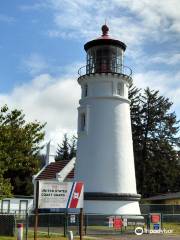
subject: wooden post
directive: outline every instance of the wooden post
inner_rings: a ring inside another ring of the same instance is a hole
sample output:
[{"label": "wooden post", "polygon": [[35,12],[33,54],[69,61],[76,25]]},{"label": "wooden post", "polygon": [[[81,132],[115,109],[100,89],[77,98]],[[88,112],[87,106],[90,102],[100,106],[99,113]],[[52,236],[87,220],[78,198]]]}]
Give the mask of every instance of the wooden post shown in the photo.
[{"label": "wooden post", "polygon": [[64,237],[66,237],[67,233],[67,216],[68,218],[67,213],[67,207],[64,212]]},{"label": "wooden post", "polygon": [[88,216],[86,213],[85,218],[85,235],[87,235],[87,226],[88,218],[87,220]]},{"label": "wooden post", "polygon": [[79,228],[80,240],[83,240],[83,208],[80,208],[80,221]]},{"label": "wooden post", "polygon": [[26,233],[25,231],[26,240],[28,240],[28,235],[29,221],[29,216],[27,211],[26,216]]},{"label": "wooden post", "polygon": [[36,184],[36,192],[35,197],[36,195],[35,202],[35,216],[34,231],[34,240],[37,240],[37,235],[38,221],[38,204],[39,190],[39,181],[37,181]]},{"label": "wooden post", "polygon": [[49,227],[50,229],[49,216],[49,212],[48,214],[48,238],[50,238],[50,230]]}]

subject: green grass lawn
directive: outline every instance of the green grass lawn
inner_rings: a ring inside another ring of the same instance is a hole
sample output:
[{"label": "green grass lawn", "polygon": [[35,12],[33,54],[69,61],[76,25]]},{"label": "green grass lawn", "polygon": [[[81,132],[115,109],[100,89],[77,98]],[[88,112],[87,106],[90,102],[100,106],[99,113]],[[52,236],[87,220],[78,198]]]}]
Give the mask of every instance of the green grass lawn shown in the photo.
[{"label": "green grass lawn", "polygon": [[[37,236],[38,240],[67,240],[67,238],[61,236],[55,235],[51,235],[50,237],[46,237],[48,236],[46,235],[39,234],[38,238]],[[17,240],[17,237],[4,237],[0,236],[0,240]],[[32,236],[28,236],[28,240],[32,240],[35,238]],[[80,238],[74,238],[78,240]]]},{"label": "green grass lawn", "polygon": [[[46,236],[42,237],[38,237],[38,240],[67,240],[67,238],[61,237],[57,237],[59,236],[55,237],[55,236],[49,238]],[[17,240],[17,237],[1,237],[0,235],[0,239],[3,240]],[[31,237],[28,237],[28,240],[32,240],[35,238]]]},{"label": "green grass lawn", "polygon": [[[53,236],[55,235],[51,236],[50,237],[50,238],[46,236],[38,236],[38,238],[36,239],[41,240],[67,240],[67,238],[59,236]],[[17,237],[4,237],[0,236],[0,240],[17,240]],[[87,238],[89,237],[83,237],[87,240],[89,239],[90,240],[94,239],[92,238],[94,237],[90,238],[92,237]],[[28,237],[28,240],[34,240],[34,237]],[[76,237],[73,239],[78,240],[79,240],[79,237]]]},{"label": "green grass lawn", "polygon": [[[58,234],[53,234],[53,233],[48,237],[47,233],[38,233],[37,238],[39,240],[67,240],[67,237],[64,237]],[[17,240],[17,236],[13,237],[10,237],[0,236],[0,240]],[[28,240],[34,240],[34,235],[31,231],[28,235]],[[84,236],[84,237],[86,240],[90,239],[92,240],[92,238]],[[79,240],[79,237],[77,236],[74,237],[75,240]],[[24,234],[24,238],[25,240],[25,236]]]},{"label": "green grass lawn", "polygon": [[180,223],[163,223],[163,228],[165,228],[167,230],[173,230],[173,233],[176,234],[180,234]]}]

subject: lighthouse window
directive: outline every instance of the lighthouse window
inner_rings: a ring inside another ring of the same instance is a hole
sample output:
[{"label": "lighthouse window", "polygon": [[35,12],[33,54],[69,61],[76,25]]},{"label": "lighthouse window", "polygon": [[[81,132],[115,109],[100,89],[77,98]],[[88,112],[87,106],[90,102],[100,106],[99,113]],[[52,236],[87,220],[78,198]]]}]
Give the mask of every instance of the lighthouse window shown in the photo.
[{"label": "lighthouse window", "polygon": [[86,123],[86,118],[85,113],[81,113],[80,118],[80,122],[81,128],[80,126],[81,131],[85,131]]},{"label": "lighthouse window", "polygon": [[96,46],[89,49],[87,53],[87,63],[86,70],[87,74],[93,73],[114,72],[121,73],[122,71],[123,51],[121,48],[113,46],[105,45],[103,46]]},{"label": "lighthouse window", "polygon": [[87,97],[88,95],[88,84],[85,84],[84,91],[84,97]]},{"label": "lighthouse window", "polygon": [[1,207],[1,211],[4,213],[9,213],[10,207],[10,200],[2,200]]},{"label": "lighthouse window", "polygon": [[121,81],[121,83],[118,83],[117,88],[117,94],[121,96],[124,96],[124,85]]}]

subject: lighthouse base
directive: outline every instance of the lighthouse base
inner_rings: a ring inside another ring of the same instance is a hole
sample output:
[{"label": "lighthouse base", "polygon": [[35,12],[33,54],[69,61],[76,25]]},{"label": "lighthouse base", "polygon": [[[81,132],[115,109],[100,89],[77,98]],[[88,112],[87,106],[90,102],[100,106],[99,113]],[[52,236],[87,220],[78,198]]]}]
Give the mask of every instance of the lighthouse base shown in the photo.
[{"label": "lighthouse base", "polygon": [[84,203],[84,209],[85,213],[100,214],[105,214],[109,215],[113,214],[122,215],[140,215],[141,213],[140,214],[139,202],[137,201],[107,201],[97,200],[99,201],[93,200],[85,200]]},{"label": "lighthouse base", "polygon": [[85,198],[84,205],[84,209],[86,213],[101,214],[109,214],[128,215],[140,215],[139,201],[141,197],[141,195],[140,194],[132,193],[117,193],[97,192],[85,192],[84,195],[84,200]]}]

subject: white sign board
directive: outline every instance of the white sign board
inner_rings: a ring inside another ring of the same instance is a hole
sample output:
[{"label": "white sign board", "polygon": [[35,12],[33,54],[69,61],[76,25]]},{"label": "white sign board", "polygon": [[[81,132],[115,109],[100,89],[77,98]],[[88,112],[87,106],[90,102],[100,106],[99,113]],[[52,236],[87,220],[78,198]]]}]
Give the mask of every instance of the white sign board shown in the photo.
[{"label": "white sign board", "polygon": [[38,207],[39,209],[60,208],[83,208],[84,186],[82,182],[61,182],[55,181],[41,180],[39,181],[38,202]]},{"label": "white sign board", "polygon": [[70,215],[70,223],[76,223],[76,216],[74,215]]},{"label": "white sign board", "polygon": [[113,227],[114,223],[114,217],[109,217],[109,227]]},{"label": "white sign board", "polygon": [[123,221],[123,226],[126,227],[127,227],[128,223],[127,225],[127,218],[124,218]]}]

